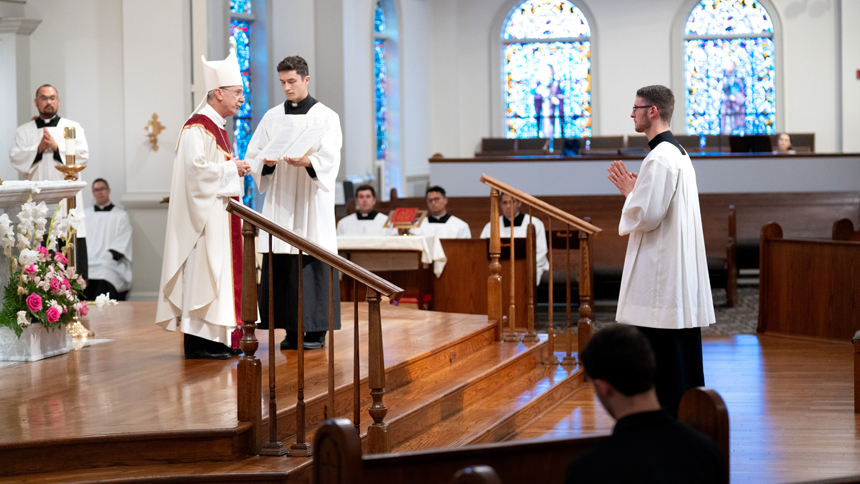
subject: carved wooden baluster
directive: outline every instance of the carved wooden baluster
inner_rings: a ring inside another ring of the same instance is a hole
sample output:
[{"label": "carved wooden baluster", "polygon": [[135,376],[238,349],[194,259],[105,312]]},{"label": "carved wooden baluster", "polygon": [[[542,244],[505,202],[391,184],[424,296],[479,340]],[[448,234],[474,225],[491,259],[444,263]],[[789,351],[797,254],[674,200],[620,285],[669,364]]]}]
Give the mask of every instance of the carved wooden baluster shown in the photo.
[{"label": "carved wooden baluster", "polygon": [[[543,362],[545,365],[558,365],[559,362],[554,352],[554,322],[553,318],[554,314],[553,299],[553,291],[554,287],[553,276],[553,256],[551,247],[551,243],[548,248],[549,280],[549,294],[548,303],[549,307],[548,316],[548,334],[547,355]],[[551,215],[548,219],[548,229],[550,234],[552,234],[552,219]]]},{"label": "carved wooden baluster", "polygon": [[356,430],[360,435],[360,349],[359,326],[359,312],[357,294],[358,281],[353,280],[352,289],[353,287],[354,317],[354,378],[353,401],[353,419]]},{"label": "carved wooden baluster", "polygon": [[369,369],[369,384],[372,401],[369,412],[374,421],[369,428],[367,435],[369,453],[381,453],[390,452],[390,443],[387,426],[384,422],[384,418],[388,410],[382,401],[385,393],[385,377],[380,308],[380,295],[377,291],[367,288],[367,298],[369,313],[369,347],[368,351]]},{"label": "carved wooden baluster", "polygon": [[516,318],[515,289],[515,265],[514,222],[514,212],[513,208],[517,202],[512,196],[510,199],[511,208],[510,230],[509,236],[510,248],[510,274],[509,295],[508,330],[503,336],[503,341],[508,342],[519,342],[519,338],[515,330]]},{"label": "carved wooden baluster", "polygon": [[[593,276],[591,249],[591,236],[584,230],[579,230],[580,248],[580,260],[579,291],[580,301],[578,327],[578,351],[580,352],[584,349],[591,337],[593,327],[592,318],[592,311],[591,304],[593,300],[592,296]],[[590,221],[587,217],[585,220]]]},{"label": "carved wooden baluster", "polygon": [[[565,330],[566,340],[566,353],[561,362],[562,365],[572,365],[576,363],[576,359],[572,355],[572,336],[571,299],[571,281],[570,266],[571,262],[570,257],[570,239],[572,235],[570,225],[568,224],[565,231],[566,253],[566,326]],[[551,241],[552,239],[552,233],[550,232]],[[550,247],[553,245],[550,242]]]},{"label": "carved wooden baluster", "polygon": [[736,210],[734,205],[729,205],[729,219],[727,253],[727,280],[726,289],[727,307],[735,307],[738,298],[737,281],[738,274],[737,269],[737,260],[736,256],[737,252],[736,225]]},{"label": "carved wooden baluster", "polygon": [[249,436],[248,448],[252,454],[259,454],[262,446],[262,407],[260,397],[262,393],[261,361],[254,356],[260,344],[255,336],[257,316],[257,298],[255,240],[257,229],[249,221],[243,221],[242,229],[243,243],[242,301],[241,311],[243,335],[240,344],[243,354],[237,365],[237,416],[239,422],[250,422],[252,426]]},{"label": "carved wooden baluster", "polygon": [[328,362],[328,406],[324,414],[324,419],[334,418],[336,414],[335,401],[334,363],[334,316],[333,287],[334,270],[332,266],[329,266],[329,315],[328,344],[329,346],[328,351],[329,355]]},{"label": "carved wooden baluster", "polygon": [[540,341],[534,328],[534,289],[536,285],[535,278],[535,269],[536,265],[535,256],[535,249],[536,237],[535,228],[532,219],[532,207],[529,205],[529,224],[527,230],[526,244],[527,258],[527,282],[528,288],[527,292],[528,298],[527,325],[527,331],[523,338],[522,342],[535,342]]},{"label": "carved wooden baluster", "polygon": [[268,316],[269,364],[269,441],[264,444],[260,454],[268,456],[281,456],[287,453],[281,441],[278,440],[277,406],[276,399],[276,378],[275,353],[274,292],[273,282],[274,278],[273,267],[273,248],[272,250],[273,237],[269,233],[268,272]]},{"label": "carved wooden baluster", "polygon": [[497,189],[491,187],[490,200],[490,216],[491,232],[489,242],[489,253],[491,262],[489,267],[490,273],[487,284],[488,288],[488,321],[496,321],[495,341],[501,341],[501,337],[503,330],[503,319],[502,282],[500,258],[501,247],[498,206],[499,200],[499,193]]},{"label": "carved wooden baluster", "polygon": [[290,456],[312,456],[311,444],[305,441],[305,413],[304,390],[304,357],[303,350],[304,337],[303,314],[303,263],[302,250],[298,251],[298,288],[297,340],[297,382],[298,386],[297,391],[296,416],[296,442],[291,445],[289,453]]}]

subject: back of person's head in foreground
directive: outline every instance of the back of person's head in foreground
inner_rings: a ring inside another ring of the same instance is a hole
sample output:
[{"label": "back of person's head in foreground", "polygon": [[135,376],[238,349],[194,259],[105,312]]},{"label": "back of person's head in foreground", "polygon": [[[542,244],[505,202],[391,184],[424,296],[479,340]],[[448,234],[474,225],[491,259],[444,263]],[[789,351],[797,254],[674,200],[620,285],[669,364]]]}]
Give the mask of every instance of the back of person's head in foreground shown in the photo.
[{"label": "back of person's head in foreground", "polygon": [[597,395],[603,405],[614,418],[618,419],[633,413],[656,410],[660,408],[654,388],[656,371],[656,360],[648,339],[635,327],[623,324],[611,324],[595,333],[580,355],[581,360],[586,373],[591,378]]}]

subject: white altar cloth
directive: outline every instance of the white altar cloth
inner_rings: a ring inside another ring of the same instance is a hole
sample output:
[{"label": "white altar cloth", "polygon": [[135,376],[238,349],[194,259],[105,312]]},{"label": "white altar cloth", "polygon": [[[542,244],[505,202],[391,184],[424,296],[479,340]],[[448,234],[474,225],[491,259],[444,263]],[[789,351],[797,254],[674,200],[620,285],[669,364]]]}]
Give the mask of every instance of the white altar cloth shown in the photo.
[{"label": "white altar cloth", "polygon": [[[441,276],[448,259],[437,236],[338,236],[337,245],[339,250],[348,251],[352,250],[371,251],[406,251],[421,252],[421,264],[433,264],[433,271],[437,278]],[[383,270],[388,268],[375,268],[367,270]]]}]

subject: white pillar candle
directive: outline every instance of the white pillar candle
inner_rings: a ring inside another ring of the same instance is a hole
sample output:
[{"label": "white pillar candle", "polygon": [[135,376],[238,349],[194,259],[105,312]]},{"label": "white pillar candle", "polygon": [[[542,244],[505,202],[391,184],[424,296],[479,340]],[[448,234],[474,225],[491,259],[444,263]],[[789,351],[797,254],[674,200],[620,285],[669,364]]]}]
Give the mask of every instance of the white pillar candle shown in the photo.
[{"label": "white pillar candle", "polygon": [[75,140],[74,138],[70,139],[66,138],[68,139],[65,139],[65,154],[68,155],[74,155],[76,154],[75,145]]}]

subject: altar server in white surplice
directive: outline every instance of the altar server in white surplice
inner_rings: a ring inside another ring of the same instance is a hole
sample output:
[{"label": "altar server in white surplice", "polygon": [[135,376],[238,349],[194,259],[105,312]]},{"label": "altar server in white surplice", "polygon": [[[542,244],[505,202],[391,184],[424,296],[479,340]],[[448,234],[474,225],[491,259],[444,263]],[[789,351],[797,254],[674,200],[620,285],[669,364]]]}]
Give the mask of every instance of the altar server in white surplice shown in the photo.
[{"label": "altar server in white surplice", "polygon": [[447,199],[445,189],[439,186],[431,186],[426,191],[426,201],[429,213],[417,229],[412,229],[412,233],[416,235],[432,235],[442,239],[465,238],[471,238],[471,232],[467,223],[457,217],[452,215],[447,212]]},{"label": "altar server in white surplice", "polygon": [[225,210],[230,198],[242,195],[242,177],[250,171],[247,163],[233,156],[225,126],[227,117],[235,115],[244,101],[241,75],[235,55],[231,54],[226,60],[208,62],[203,58],[203,70],[208,94],[182,128],[178,139],[172,177],[165,246],[156,318],[156,323],[172,331],[181,330],[185,335],[185,357],[191,359],[227,359],[230,355],[231,336],[239,318],[238,288],[241,281],[241,239],[235,219]]},{"label": "altar server in white surplice", "polygon": [[[513,216],[515,238],[526,238],[531,216],[519,212],[521,205],[519,200],[513,201],[508,194],[500,194],[500,203],[502,214],[500,218],[500,235],[502,239],[510,238],[511,217]],[[533,217],[533,222],[535,230],[536,276],[536,284],[540,284],[542,274],[550,269],[547,257],[547,242],[545,228],[541,220]],[[490,238],[491,224],[488,222],[483,229],[480,238]]]},{"label": "altar server in white surplice", "polygon": [[657,367],[656,386],[657,395],[664,409],[676,416],[682,395],[690,388],[704,386],[701,328],[716,322],[707,265],[695,170],[689,156],[669,130],[674,106],[674,95],[668,87],[656,85],[641,88],[637,91],[631,115],[636,131],[646,134],[651,151],[642,163],[638,174],[628,172],[622,161],[614,161],[609,167],[609,179],[626,198],[622,211],[619,232],[622,236],[629,235],[616,316],[618,322],[637,326],[649,340],[656,356]]},{"label": "altar server in white surplice", "polygon": [[387,220],[388,216],[374,210],[377,199],[375,193],[375,189],[370,185],[361,185],[356,190],[355,194],[356,208],[356,212],[345,217],[340,220],[337,225],[337,236],[382,236],[397,235],[397,229],[393,228],[384,228],[384,225]]},{"label": "altar server in white surplice", "polygon": [[92,188],[95,204],[85,209],[85,222],[88,228],[88,249],[89,277],[85,291],[87,300],[94,300],[101,294],[109,294],[111,299],[125,300],[132,281],[132,229],[127,212],[110,201],[110,189],[106,180],[100,178],[93,181]]},{"label": "altar server in white surplice", "polygon": [[[306,61],[300,56],[289,56],[276,66],[286,101],[269,110],[259,124],[249,144],[245,157],[252,161],[252,174],[261,192],[266,194],[262,214],[286,228],[336,255],[337,251],[335,217],[335,183],[340,164],[342,133],[338,114],[308,94],[309,68]],[[298,249],[276,238],[272,243],[275,305],[274,319],[275,327],[286,330],[286,338],[281,342],[280,349],[298,349]],[[329,319],[329,265],[305,253],[302,257],[303,299],[303,348],[318,349],[323,347]],[[323,133],[303,155],[287,156],[263,161],[262,152],[269,142],[286,132],[294,132],[301,129]],[[269,292],[268,287],[269,267],[269,236],[261,230],[256,249],[263,254],[261,284],[258,297],[261,320],[258,328],[269,328]],[[334,311],[334,329],[340,329],[340,299],[338,274],[335,270],[333,287]]]}]

